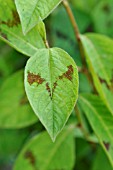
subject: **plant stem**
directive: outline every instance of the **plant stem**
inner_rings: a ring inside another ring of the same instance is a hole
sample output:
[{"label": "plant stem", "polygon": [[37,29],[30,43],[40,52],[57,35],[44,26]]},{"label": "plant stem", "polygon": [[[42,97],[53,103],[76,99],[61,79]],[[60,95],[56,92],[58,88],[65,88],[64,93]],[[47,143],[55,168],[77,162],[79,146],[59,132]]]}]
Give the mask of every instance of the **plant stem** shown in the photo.
[{"label": "plant stem", "polygon": [[85,128],[84,128],[81,117],[81,114],[77,105],[76,104],[75,111],[76,115],[80,124],[80,127],[83,134],[86,139],[88,139],[89,135]]},{"label": "plant stem", "polygon": [[95,87],[91,76],[87,69],[87,66],[85,58],[84,51],[81,40],[80,36],[80,32],[76,21],[72,11],[68,2],[68,0],[63,0],[63,2],[62,2],[66,10],[71,22],[74,29],[75,36],[77,40],[79,47],[80,52],[82,60],[83,67],[79,71],[84,73],[86,76],[88,80],[92,86],[94,92],[97,93]]},{"label": "plant stem", "polygon": [[63,0],[63,4],[66,10],[71,21],[72,25],[74,29],[75,35],[78,42],[80,41],[80,33],[76,22],[73,14],[71,9],[67,0]]},{"label": "plant stem", "polygon": [[49,50],[50,46],[49,48],[49,44],[47,40],[48,39],[44,40],[44,43],[47,49],[48,48]]}]

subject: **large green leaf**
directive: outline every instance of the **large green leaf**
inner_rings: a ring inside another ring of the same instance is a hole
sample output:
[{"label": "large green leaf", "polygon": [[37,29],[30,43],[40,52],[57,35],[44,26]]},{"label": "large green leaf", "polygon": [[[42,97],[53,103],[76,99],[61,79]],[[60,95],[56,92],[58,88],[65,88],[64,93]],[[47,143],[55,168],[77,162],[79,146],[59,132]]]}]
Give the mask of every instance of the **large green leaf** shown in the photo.
[{"label": "large green leaf", "polygon": [[99,97],[94,95],[90,95],[84,94],[85,95],[80,95],[79,100],[79,104],[80,106],[83,110],[86,115],[87,119],[88,117],[89,122],[95,133],[99,139],[100,143],[102,146],[112,165],[113,167],[113,117],[110,113],[106,106],[105,106],[103,102]]},{"label": "large green leaf", "polygon": [[26,95],[25,95],[23,79],[23,72],[22,70],[18,72],[11,76],[7,79],[4,82],[0,90],[0,97],[1,95],[0,104],[0,127],[3,128],[19,128],[27,126],[34,123],[38,120],[34,113],[33,112],[28,102]]},{"label": "large green leaf", "polygon": [[25,36],[23,35],[22,30],[20,23],[19,17],[15,7],[14,2],[13,0],[6,0],[4,1],[0,0],[0,38],[4,41],[6,42],[20,52],[26,55],[30,56],[34,55],[37,49],[37,48],[41,48],[45,47],[44,43],[41,36],[39,32],[40,27],[41,27],[43,31],[44,32],[45,32],[44,27],[42,28],[42,24],[41,22],[31,31]]},{"label": "large green leaf", "polygon": [[109,162],[107,157],[101,148],[99,148],[96,154],[96,157],[94,158],[94,162],[91,170],[102,170],[100,169],[107,170],[113,170],[113,169],[110,163]]},{"label": "large green leaf", "polygon": [[78,73],[76,65],[72,58],[64,51],[58,48],[53,48],[51,49],[46,49],[38,50],[37,54],[33,57],[30,58],[27,63],[25,70],[25,87],[28,98],[32,107],[34,111],[41,121],[49,133],[52,139],[55,140],[57,134],[61,131],[65,124],[73,109],[77,99],[78,95]]},{"label": "large green leaf", "polygon": [[81,38],[85,53],[88,66],[93,78],[95,86],[97,90],[104,102],[107,106],[112,114],[113,114],[113,40],[109,39],[108,37],[96,34],[88,34],[85,36],[81,36]]},{"label": "large green leaf", "polygon": [[62,0],[46,0],[48,1],[40,0],[35,0],[31,1],[27,0],[15,0],[15,5],[16,3],[17,10],[19,14],[22,25],[24,35],[25,34],[35,26],[36,26],[36,25],[41,19],[45,19],[54,9],[61,1]]},{"label": "large green leaf", "polygon": [[36,136],[29,141],[25,146],[23,150],[22,150],[15,163],[14,170],[18,170],[23,169],[23,167],[28,170],[36,169],[43,170],[54,170],[52,169],[59,170],[63,169],[66,170],[70,170],[73,168],[75,160],[75,144],[73,134],[73,126],[70,126],[64,130],[59,136],[56,142],[54,143],[51,141],[47,133],[48,132],[44,132],[39,135]]}]

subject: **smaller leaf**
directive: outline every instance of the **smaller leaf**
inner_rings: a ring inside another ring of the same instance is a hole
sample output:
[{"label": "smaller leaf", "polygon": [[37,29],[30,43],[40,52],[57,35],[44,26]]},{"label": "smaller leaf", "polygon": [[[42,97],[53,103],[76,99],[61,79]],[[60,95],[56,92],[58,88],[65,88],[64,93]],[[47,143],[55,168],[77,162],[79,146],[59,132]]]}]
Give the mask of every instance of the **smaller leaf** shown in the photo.
[{"label": "smaller leaf", "polygon": [[96,153],[96,157],[94,158],[94,162],[91,170],[98,170],[102,169],[107,170],[113,170],[113,169],[110,163],[109,162],[107,157],[104,152],[101,148],[99,148]]},{"label": "smaller leaf", "polygon": [[86,59],[90,72],[91,72],[95,87],[96,87],[97,91],[104,102],[112,114],[113,114],[113,63],[113,40],[105,36],[97,34],[95,34],[89,33],[91,34],[82,35],[81,38],[82,43],[84,50]]},{"label": "smaller leaf", "polygon": [[[15,7],[14,1],[12,0],[6,0],[4,1],[0,0],[1,7],[0,10],[0,38],[14,48],[18,51],[28,56],[30,56],[34,55],[39,48],[44,48],[45,46],[42,35],[46,34],[45,32],[44,23],[42,23],[42,21],[36,26],[25,36],[23,34],[21,26],[19,17]],[[40,30],[42,31],[39,31]]]},{"label": "smaller leaf", "polygon": [[0,102],[0,112],[1,110],[0,117],[0,127],[3,128],[20,128],[25,127],[34,123],[38,120],[34,113],[33,112],[30,106],[28,101],[24,90],[23,75],[23,70],[17,72],[4,81],[4,82],[0,90],[1,99]]},{"label": "smaller leaf", "polygon": [[89,121],[90,124],[98,138],[100,143],[102,146],[111,163],[112,167],[113,165],[113,132],[113,116],[112,116],[107,108],[103,102],[98,96],[87,94],[82,94],[84,95],[80,95],[79,100],[79,102],[78,102],[80,106],[84,112],[86,116]]},{"label": "smaller leaf", "polygon": [[92,12],[92,18],[94,26],[94,32],[98,32],[98,33],[107,35],[111,37],[113,37],[113,21],[112,23],[113,19],[113,1],[111,0],[101,0],[103,1],[99,1],[98,4],[97,2]]},{"label": "smaller leaf", "polygon": [[53,0],[55,1],[51,0],[46,1],[40,0],[36,0],[32,1],[26,0],[22,1],[24,0],[15,0],[15,5],[16,3],[17,10],[19,14],[22,25],[23,33],[25,34],[38,24],[41,20],[45,19],[53,10],[61,1],[62,0]]},{"label": "smaller leaf", "polygon": [[37,135],[28,142],[23,149],[19,155],[15,163],[14,170],[19,170],[23,168],[24,167],[26,167],[27,170],[35,169],[44,170],[62,169],[66,170],[70,170],[73,168],[75,160],[75,145],[73,131],[74,127],[73,125],[66,128],[65,128],[59,136],[56,142],[54,143],[51,141],[47,133],[45,132],[44,132],[39,135]]},{"label": "smaller leaf", "polygon": [[27,63],[25,70],[25,88],[28,98],[33,109],[36,114],[39,118],[42,123],[45,127],[50,135],[53,141],[54,141],[56,137],[62,129],[67,121],[75,105],[76,101],[78,97],[78,72],[77,67],[75,63],[71,57],[64,51],[58,48],[52,48],[50,49],[46,49],[38,50],[37,54],[33,57],[30,58]]},{"label": "smaller leaf", "polygon": [[2,169],[2,165],[6,165],[7,163],[11,164],[9,163],[13,160],[11,159],[15,159],[16,155],[17,155],[26,139],[30,133],[31,132],[27,130],[29,129],[27,128],[23,129],[12,129],[14,130],[10,129],[11,130],[7,129],[0,129],[0,169]]}]

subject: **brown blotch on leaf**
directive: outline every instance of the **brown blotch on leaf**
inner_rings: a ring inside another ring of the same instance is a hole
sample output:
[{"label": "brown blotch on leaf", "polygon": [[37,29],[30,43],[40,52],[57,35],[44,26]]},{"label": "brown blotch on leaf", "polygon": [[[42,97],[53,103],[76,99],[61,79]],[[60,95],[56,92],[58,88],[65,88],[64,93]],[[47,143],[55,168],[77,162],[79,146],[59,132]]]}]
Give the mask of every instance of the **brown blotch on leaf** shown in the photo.
[{"label": "brown blotch on leaf", "polygon": [[107,151],[108,151],[110,147],[110,143],[109,142],[105,142],[105,140],[103,143]]},{"label": "brown blotch on leaf", "polygon": [[62,74],[64,75],[59,76],[59,79],[63,79],[64,77],[71,81],[72,81],[73,69],[73,67],[74,66],[70,65],[69,64],[68,69],[65,73]]},{"label": "brown blotch on leaf", "polygon": [[9,27],[18,26],[18,25],[20,22],[19,16],[16,10],[12,10],[12,14],[13,18],[12,20],[10,19],[9,19],[6,21],[0,21],[0,24],[3,24],[8,26]]},{"label": "brown blotch on leaf", "polygon": [[23,95],[20,101],[20,105],[25,105],[29,103],[26,95]]},{"label": "brown blotch on leaf", "polygon": [[48,92],[50,97],[52,97],[51,92],[49,85],[49,83],[46,83],[46,89]]},{"label": "brown blotch on leaf", "polygon": [[73,66],[71,65],[70,65],[66,68],[68,68],[68,70],[60,76],[58,78],[53,84],[52,93],[50,87],[48,83],[46,83],[46,90],[48,91],[49,95],[51,98],[52,100],[53,94],[55,90],[58,85],[58,83],[57,85],[58,80],[63,80],[61,79],[65,78],[71,81],[72,81],[73,70]]},{"label": "brown blotch on leaf", "polygon": [[99,77],[100,82],[103,84],[103,82],[110,91],[112,88],[112,86],[109,86],[106,81],[106,80],[103,79]]},{"label": "brown blotch on leaf", "polygon": [[51,90],[49,84],[50,83],[46,83],[46,89],[48,92],[51,99],[52,99],[52,94],[53,94],[55,89],[57,85],[57,81],[53,84],[52,93],[51,95]]},{"label": "brown blotch on leaf", "polygon": [[32,73],[28,72],[28,74],[27,79],[29,84],[31,85],[35,82],[39,84],[41,84],[46,80],[44,78],[40,78],[42,77],[38,74],[36,75]]},{"label": "brown blotch on leaf", "polygon": [[4,34],[0,28],[0,36],[7,40],[8,40],[7,35],[5,33]]},{"label": "brown blotch on leaf", "polygon": [[12,12],[13,16],[13,20],[12,25],[15,26],[19,24],[20,24],[20,19],[18,14],[17,11],[13,10]]},{"label": "brown blotch on leaf", "polygon": [[57,81],[53,84],[52,93],[53,93],[56,88],[58,84],[57,85]]},{"label": "brown blotch on leaf", "polygon": [[103,6],[103,11],[107,13],[110,13],[111,11],[110,6],[107,4]]},{"label": "brown blotch on leaf", "polygon": [[0,32],[1,37],[2,37],[7,40],[8,40],[7,35],[4,33]]},{"label": "brown blotch on leaf", "polygon": [[29,150],[25,152],[24,157],[24,158],[29,160],[30,164],[33,166],[35,166],[36,160],[35,159],[35,155],[34,157],[33,153]]},{"label": "brown blotch on leaf", "polygon": [[1,33],[1,35],[4,39],[8,40],[7,35],[3,33]]},{"label": "brown blotch on leaf", "polygon": [[76,126],[79,128],[82,128],[82,124],[80,123],[79,122]]}]

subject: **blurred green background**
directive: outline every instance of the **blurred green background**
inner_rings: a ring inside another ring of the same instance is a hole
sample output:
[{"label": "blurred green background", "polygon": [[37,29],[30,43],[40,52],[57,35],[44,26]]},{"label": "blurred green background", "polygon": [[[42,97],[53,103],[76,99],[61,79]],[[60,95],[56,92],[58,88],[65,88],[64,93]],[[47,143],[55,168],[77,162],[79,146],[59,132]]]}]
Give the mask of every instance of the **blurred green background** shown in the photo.
[{"label": "blurred green background", "polygon": [[[113,0],[78,0],[80,1],[74,0],[70,0],[71,7],[78,24],[81,33],[92,32],[103,34],[113,38]],[[74,59],[78,66],[81,66],[81,61],[77,43],[75,39],[74,33],[70,21],[64,8],[62,4],[44,21],[46,25],[48,39],[50,46],[54,46],[59,47],[67,51]],[[0,170],[11,170],[16,157],[26,142],[26,141],[39,132],[44,130],[44,129],[39,121],[38,123],[36,119],[31,126],[23,128],[15,129],[6,129],[0,128]],[[76,140],[77,149],[76,154],[77,154],[76,159],[76,164],[73,170],[102,170],[100,169],[106,170],[110,170],[112,169],[105,155],[99,145],[93,143],[89,143],[82,139],[78,138]],[[4,42],[0,41],[0,85],[1,91],[4,83],[12,74],[21,69],[23,69],[28,59],[29,58],[19,53],[4,43]],[[80,75],[80,88],[80,92],[91,92],[92,90],[85,76],[81,72]],[[7,109],[13,106],[6,105]],[[10,95],[8,100],[12,99]],[[12,121],[10,118],[10,123]],[[12,104],[15,105],[15,103]],[[6,113],[1,113],[4,114]]]}]

